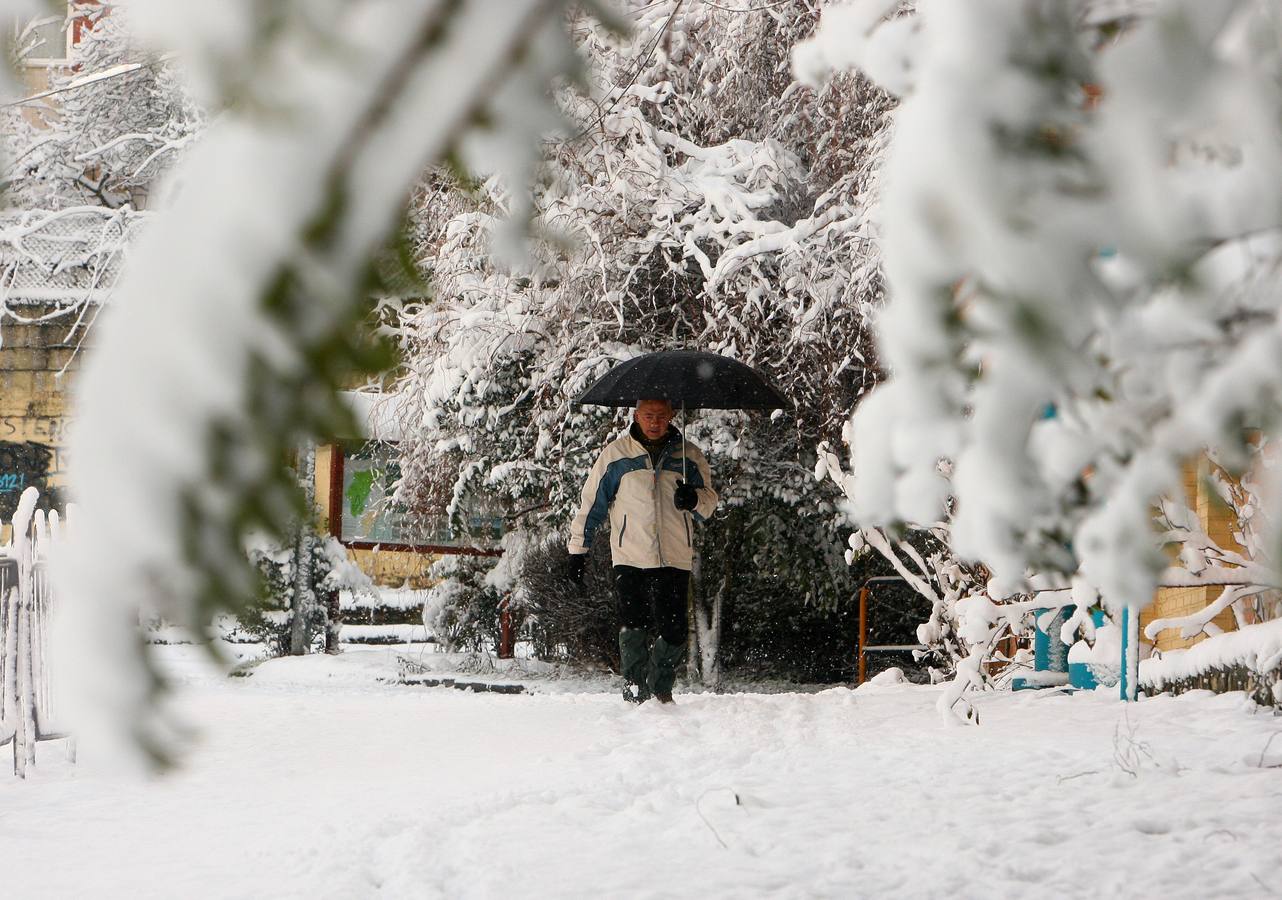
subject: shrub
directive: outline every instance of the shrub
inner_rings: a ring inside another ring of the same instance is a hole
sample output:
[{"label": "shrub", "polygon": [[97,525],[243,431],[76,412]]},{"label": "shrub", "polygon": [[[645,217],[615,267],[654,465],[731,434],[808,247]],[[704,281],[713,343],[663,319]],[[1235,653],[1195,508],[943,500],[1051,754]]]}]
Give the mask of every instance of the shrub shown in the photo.
[{"label": "shrub", "polygon": [[[249,547],[249,556],[260,577],[258,597],[239,617],[240,628],[264,644],[268,655],[273,657],[289,654],[295,588],[294,569],[295,549],[293,545],[264,541]],[[372,593],[376,592],[372,582],[348,557],[346,550],[338,540],[311,527],[308,542],[311,558],[311,590],[315,600],[306,611],[305,629],[307,652],[319,652],[337,644],[337,631],[339,624],[336,602],[331,610],[327,608],[327,594],[342,589]]]},{"label": "shrub", "polygon": [[495,558],[458,555],[447,555],[434,562],[429,571],[436,583],[428,589],[423,609],[423,623],[444,650],[453,652],[467,650],[477,651],[497,645],[499,638],[499,604],[503,598],[499,590],[486,583],[486,576],[495,564]]}]

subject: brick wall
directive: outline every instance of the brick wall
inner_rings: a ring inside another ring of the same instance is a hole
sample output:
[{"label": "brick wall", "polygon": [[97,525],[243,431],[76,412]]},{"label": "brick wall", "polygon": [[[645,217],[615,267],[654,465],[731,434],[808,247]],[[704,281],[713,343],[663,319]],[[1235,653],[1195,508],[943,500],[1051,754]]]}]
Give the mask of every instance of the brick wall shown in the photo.
[{"label": "brick wall", "polygon": [[[76,349],[84,331],[73,331],[75,315],[62,315],[45,322],[19,321],[8,315],[0,319],[0,519],[6,523],[1,538],[8,540],[8,522],[20,494],[29,485],[41,489],[46,506],[63,507],[60,492],[65,488],[68,459],[64,448],[71,407],[70,392],[80,361]],[[24,320],[36,320],[55,314],[59,309],[51,305],[23,305],[15,310]]]}]

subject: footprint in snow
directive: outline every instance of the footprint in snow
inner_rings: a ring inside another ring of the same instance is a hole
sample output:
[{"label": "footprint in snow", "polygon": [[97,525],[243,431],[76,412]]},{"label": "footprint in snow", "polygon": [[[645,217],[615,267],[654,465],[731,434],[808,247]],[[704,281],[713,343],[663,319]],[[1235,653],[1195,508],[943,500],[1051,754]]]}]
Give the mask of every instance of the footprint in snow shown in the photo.
[{"label": "footprint in snow", "polygon": [[1158,820],[1136,820],[1133,824],[1134,828],[1141,833],[1156,836],[1168,834],[1171,830],[1170,824],[1166,822]]}]

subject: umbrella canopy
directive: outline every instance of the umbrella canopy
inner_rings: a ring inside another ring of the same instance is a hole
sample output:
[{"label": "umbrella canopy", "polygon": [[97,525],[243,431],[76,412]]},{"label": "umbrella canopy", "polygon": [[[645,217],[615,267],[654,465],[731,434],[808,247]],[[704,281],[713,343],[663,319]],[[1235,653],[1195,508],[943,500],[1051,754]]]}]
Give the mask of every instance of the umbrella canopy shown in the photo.
[{"label": "umbrella canopy", "polygon": [[788,409],[793,406],[765,376],[748,366],[730,358],[709,352],[682,350],[650,353],[624,362],[614,367],[587,390],[576,402],[582,405],[592,405],[629,407],[644,399],[669,400],[675,407],[689,409]]}]

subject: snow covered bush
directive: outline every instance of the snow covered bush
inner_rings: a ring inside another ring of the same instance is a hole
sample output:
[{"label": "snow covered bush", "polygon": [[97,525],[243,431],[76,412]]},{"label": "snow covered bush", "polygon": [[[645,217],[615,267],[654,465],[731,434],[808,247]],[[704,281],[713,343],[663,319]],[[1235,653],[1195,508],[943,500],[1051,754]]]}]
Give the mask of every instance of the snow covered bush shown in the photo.
[{"label": "snow covered bush", "polygon": [[1232,514],[1229,540],[1212,538],[1190,505],[1168,497],[1162,499],[1157,520],[1168,546],[1178,554],[1161,576],[1162,584],[1222,584],[1220,595],[1204,608],[1184,616],[1154,619],[1146,626],[1145,635],[1152,641],[1165,629],[1179,629],[1179,636],[1187,639],[1202,634],[1214,636],[1221,632],[1214,620],[1223,610],[1230,609],[1238,629],[1282,616],[1282,580],[1278,573],[1275,523],[1269,507],[1277,449],[1275,443],[1258,440],[1248,447],[1248,461],[1235,476],[1212,456],[1202,461],[1198,476],[1210,489],[1212,502],[1219,502]]},{"label": "snow covered bush", "polygon": [[568,553],[561,532],[515,530],[503,537],[503,557],[488,577],[488,583],[506,595],[519,639],[529,641],[536,659],[618,671],[618,627],[609,550],[605,542],[597,542],[591,550],[582,587],[569,582],[567,575]]},{"label": "snow covered bush", "polygon": [[424,625],[440,646],[449,652],[490,650],[497,647],[499,639],[500,604],[504,596],[488,583],[486,577],[495,564],[494,558],[463,555],[444,555],[432,564],[428,573],[438,580],[427,590],[422,615]]},{"label": "snow covered bush", "polygon": [[[950,521],[946,519],[927,525],[879,527],[866,526],[850,534],[845,559],[851,564],[873,553],[889,564],[892,572],[930,604],[930,616],[916,630],[917,641],[929,649],[930,664],[947,673],[952,673],[958,662],[970,654],[972,646],[961,637],[962,600],[985,590],[989,571],[981,564],[967,563],[957,557],[950,546]],[[818,479],[831,479],[848,498],[854,492],[853,475],[844,468],[841,459],[825,441],[819,446],[815,474]],[[991,634],[984,634],[984,646],[994,646],[999,630]],[[1023,623],[1017,618],[1013,623],[1005,623],[1018,634],[1023,631]],[[848,440],[850,430],[844,429],[842,437]]]},{"label": "snow covered bush", "polygon": [[832,507],[814,509],[784,504],[769,496],[743,498],[705,524],[700,562],[700,588],[695,597],[693,626],[698,638],[691,651],[699,653],[698,672],[704,683],[715,688],[725,674],[746,674],[811,681],[847,679],[853,672],[858,585],[869,573],[865,559],[850,567],[843,556],[841,517]]},{"label": "snow covered bush", "polygon": [[1275,620],[1247,625],[1235,631],[1213,636],[1186,650],[1169,652],[1141,662],[1139,676],[1142,687],[1150,693],[1169,691],[1179,694],[1189,690],[1242,691],[1260,705],[1282,708],[1282,621]]},{"label": "snow covered bush", "polygon": [[[799,683],[851,683],[856,676],[859,616],[857,589],[835,599],[833,605],[819,605],[812,602],[780,602],[780,596],[792,588],[783,578],[762,577],[745,581],[741,590],[731,594],[725,599],[724,628],[719,643],[713,678],[704,678],[704,684],[715,687],[729,679],[775,679]],[[847,573],[852,583],[858,584],[858,570]]]},{"label": "snow covered bush", "polygon": [[[1149,5],[1035,0],[924,0],[905,16],[891,0],[866,0],[829,11],[816,37],[795,55],[799,72],[814,80],[855,66],[901,98],[885,168],[882,248],[890,300],[878,323],[879,349],[892,377],[859,406],[852,419],[851,514],[862,525],[949,520],[949,543],[962,558],[981,561],[991,570],[990,592],[999,599],[1032,587],[1031,574],[1080,575],[1112,611],[1147,605],[1167,566],[1153,512],[1163,497],[1181,501],[1180,466],[1207,450],[1234,476],[1244,471],[1257,430],[1273,438],[1282,398],[1278,272],[1282,202],[1275,188],[1282,173],[1282,45],[1277,2],[1168,0],[1137,20],[1127,13]],[[1225,570],[1182,575],[1180,583],[1213,583]]]},{"label": "snow covered bush", "polygon": [[368,577],[348,556],[346,549],[337,539],[312,527],[303,538],[310,556],[309,583],[306,588],[317,602],[297,603],[298,580],[295,568],[299,541],[293,540],[286,544],[268,541],[255,543],[250,547],[249,556],[261,579],[255,602],[247,605],[237,618],[241,628],[264,644],[268,655],[274,657],[290,653],[294,614],[303,615],[304,644],[310,652],[337,651],[337,635],[340,624],[326,598],[330,593],[342,590],[369,595],[375,595],[375,587]]}]

